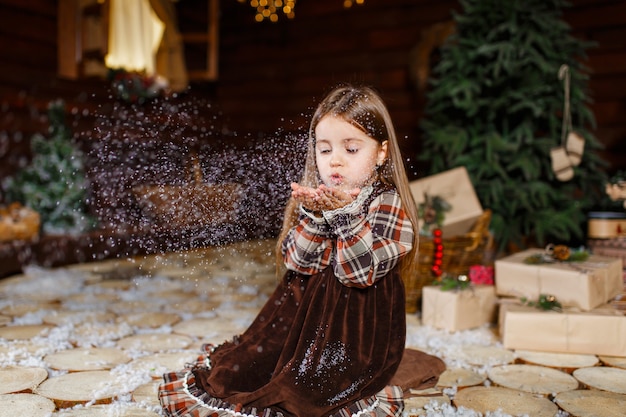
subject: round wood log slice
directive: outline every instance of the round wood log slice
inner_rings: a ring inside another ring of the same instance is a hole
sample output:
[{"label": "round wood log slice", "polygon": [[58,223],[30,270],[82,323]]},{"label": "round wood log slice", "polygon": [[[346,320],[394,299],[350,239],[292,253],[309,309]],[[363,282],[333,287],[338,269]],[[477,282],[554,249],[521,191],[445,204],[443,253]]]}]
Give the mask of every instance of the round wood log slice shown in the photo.
[{"label": "round wood log slice", "polygon": [[33,355],[37,355],[38,353],[47,351],[49,347],[43,344],[33,342],[29,340],[22,340],[18,341],[15,341],[8,345],[0,345],[0,361],[6,361],[11,362],[25,359]]},{"label": "round wood log slice", "polygon": [[573,391],[563,392],[556,395],[555,400],[556,404],[565,411],[572,417],[622,417],[626,416],[626,396],[622,394],[618,394],[604,391],[592,390],[575,390]]},{"label": "round wood log slice", "polygon": [[243,293],[226,293],[224,294],[219,294],[219,298],[222,304],[228,304],[232,303],[234,304],[241,303],[245,303],[247,304],[259,300],[259,296],[257,293],[253,294]]},{"label": "round wood log slice", "polygon": [[87,407],[79,407],[72,409],[62,410],[55,414],[55,417],[113,417],[157,417],[161,415],[150,410],[134,405],[120,404],[104,405],[100,404]]},{"label": "round wood log slice", "polygon": [[182,290],[171,290],[173,291],[165,292],[160,291],[158,292],[150,292],[150,297],[152,302],[152,299],[158,300],[158,303],[170,305],[172,303],[178,303],[187,301],[197,296],[196,292],[186,292]]},{"label": "round wood log slice", "polygon": [[108,259],[108,260],[74,264],[67,267],[69,269],[82,272],[89,273],[96,275],[100,275],[100,280],[102,276],[115,276],[129,273],[132,270],[138,271],[139,270],[134,260],[126,259]]},{"label": "round wood log slice", "polygon": [[486,380],[486,377],[479,374],[469,369],[459,368],[448,368],[440,376],[436,386],[439,387],[456,387],[460,389],[466,387],[480,385]]},{"label": "round wood log slice", "polygon": [[83,404],[88,402],[101,403],[110,403],[113,397],[124,393],[121,382],[117,380],[115,375],[108,371],[87,371],[64,374],[60,376],[49,378],[40,384],[33,392],[48,398],[54,401],[58,408],[67,408],[79,404]]},{"label": "round wood log slice", "polygon": [[195,298],[194,299],[186,300],[183,302],[176,302],[170,303],[167,307],[169,310],[178,312],[187,313],[192,313],[211,312],[216,310],[220,306],[221,302],[218,300],[203,300]]},{"label": "round wood log slice", "polygon": [[229,309],[217,310],[217,317],[223,320],[230,320],[235,321],[238,323],[244,323],[245,321],[247,327],[254,319],[259,314],[260,309],[255,307],[242,307],[244,308]]},{"label": "round wood log slice", "polygon": [[120,298],[119,294],[112,292],[103,293],[99,293],[81,292],[82,293],[73,294],[69,295],[63,299],[62,304],[68,306],[66,305],[77,306],[85,306],[85,308],[93,307],[95,305],[105,305],[109,303],[117,302]]},{"label": "round wood log slice", "polygon": [[141,357],[134,360],[129,363],[129,367],[137,372],[141,372],[148,373],[151,378],[160,380],[164,373],[183,370],[186,364],[194,362],[197,358],[199,356],[197,351],[190,352],[186,351],[184,352],[180,352],[158,353]]},{"label": "round wood log slice", "polygon": [[44,360],[52,369],[61,370],[66,370],[72,372],[84,371],[105,370],[111,369],[117,365],[129,362],[132,358],[123,351],[115,348],[77,348],[60,351],[46,356]]},{"label": "round wood log slice", "polygon": [[565,372],[551,368],[541,366],[520,364],[518,365],[504,365],[494,367],[488,370],[488,377],[494,383],[500,386],[526,392],[535,394],[548,395],[565,391],[574,390],[578,388],[579,384],[576,378]]},{"label": "round wood log slice", "polygon": [[161,352],[178,349],[186,349],[194,340],[185,335],[175,334],[153,333],[147,334],[135,334],[121,339],[117,342],[117,346],[123,349],[150,352]]},{"label": "round wood log slice", "polygon": [[123,315],[117,318],[118,321],[128,323],[129,325],[141,328],[156,328],[167,325],[171,326],[181,321],[180,315],[174,313],[156,312],[142,312],[140,313],[135,313]]},{"label": "round wood log slice", "polygon": [[551,401],[543,397],[538,397],[532,394],[526,392],[500,387],[471,387],[458,391],[454,398],[453,403],[457,408],[462,406],[482,413],[493,412],[500,410],[505,413],[513,415],[527,415],[535,417],[554,417],[558,411],[558,407]]},{"label": "round wood log slice", "polygon": [[626,357],[606,356],[600,356],[599,358],[601,362],[609,366],[626,369]]},{"label": "round wood log slice", "polygon": [[0,338],[4,338],[10,340],[26,340],[31,339],[35,337],[44,335],[52,326],[43,324],[41,325],[26,325],[10,326],[0,327]]},{"label": "round wood log slice", "polygon": [[43,417],[50,416],[55,409],[55,405],[53,401],[39,395],[27,393],[20,393],[18,394],[4,394],[0,395],[0,417]]},{"label": "round wood log slice", "polygon": [[545,366],[562,370],[571,373],[575,369],[585,367],[595,366],[599,361],[596,355],[548,352],[543,352],[524,350],[517,350],[515,353],[518,359],[526,363]]},{"label": "round wood log slice", "polygon": [[605,391],[621,394],[626,394],[626,369],[623,369],[611,367],[591,367],[587,368],[581,368],[574,371],[573,376],[579,381],[589,387]]},{"label": "round wood log slice", "polygon": [[219,343],[241,333],[245,330],[244,326],[234,324],[232,321],[215,318],[197,318],[183,321],[173,326],[172,331],[175,333],[198,338],[210,342],[219,339]]},{"label": "round wood log slice", "polygon": [[150,301],[138,300],[124,300],[113,303],[108,306],[108,310],[118,315],[122,315],[126,314],[146,312],[154,312],[160,308],[152,299]]},{"label": "round wood log slice", "polygon": [[77,346],[98,346],[105,342],[116,340],[132,335],[134,331],[131,326],[123,323],[84,323],[77,326],[74,330],[72,337],[70,341]]},{"label": "round wood log slice", "polygon": [[20,274],[4,278],[0,282],[0,294],[8,293],[6,295],[12,295],[14,286],[18,285],[28,279],[30,279],[24,274]]},{"label": "round wood log slice", "polygon": [[77,311],[65,310],[60,311],[56,311],[42,318],[44,323],[58,326],[66,324],[73,324],[93,322],[109,322],[115,319],[115,314],[109,312],[87,311],[81,310]]},{"label": "round wood log slice", "polygon": [[43,367],[32,367],[11,366],[0,368],[0,394],[17,393],[23,391],[31,391],[48,377],[48,372]]},{"label": "round wood log slice", "polygon": [[60,306],[56,303],[34,302],[19,302],[14,304],[6,306],[0,310],[0,314],[1,313],[8,316],[18,317],[41,310],[53,310],[58,308]]},{"label": "round wood log slice", "polygon": [[467,362],[468,364],[480,366],[493,366],[513,363],[515,360],[515,356],[512,351],[501,347],[493,346],[470,345],[468,346],[463,346],[458,354],[455,354],[455,358]]},{"label": "round wood log slice", "polygon": [[404,399],[404,409],[403,416],[412,417],[416,417],[422,415],[425,406],[432,402],[436,402],[439,404],[451,404],[451,400],[448,396],[444,394],[439,395],[421,396],[412,396]]},{"label": "round wood log slice", "polygon": [[170,278],[177,279],[190,279],[193,277],[201,277],[201,269],[188,265],[184,266],[186,267],[169,266],[165,266],[156,268],[155,272],[159,274]]},{"label": "round wood log slice", "polygon": [[8,316],[19,317],[29,313],[33,313],[40,310],[55,310],[60,307],[58,303],[44,303],[38,302],[31,301],[27,302],[19,302],[3,307],[0,313]]},{"label": "round wood log slice", "polygon": [[132,283],[128,280],[122,279],[110,279],[91,284],[91,286],[106,290],[119,290],[124,291],[128,290],[132,287]]},{"label": "round wood log slice", "polygon": [[153,406],[159,406],[160,404],[158,396],[158,388],[162,381],[160,380],[155,380],[155,381],[141,385],[135,389],[132,393],[132,400],[138,403],[142,403]]}]

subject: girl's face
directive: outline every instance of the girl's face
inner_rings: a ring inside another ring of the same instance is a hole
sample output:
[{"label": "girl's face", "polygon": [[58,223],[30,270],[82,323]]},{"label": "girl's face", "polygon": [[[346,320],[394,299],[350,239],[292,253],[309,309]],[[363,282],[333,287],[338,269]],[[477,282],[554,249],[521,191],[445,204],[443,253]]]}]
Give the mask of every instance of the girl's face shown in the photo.
[{"label": "girl's face", "polygon": [[315,146],[316,162],[318,171],[323,183],[327,186],[345,191],[363,187],[372,176],[377,164],[382,164],[387,154],[387,142],[380,143],[346,121],[338,117],[327,115],[320,120],[315,128],[316,141]]}]

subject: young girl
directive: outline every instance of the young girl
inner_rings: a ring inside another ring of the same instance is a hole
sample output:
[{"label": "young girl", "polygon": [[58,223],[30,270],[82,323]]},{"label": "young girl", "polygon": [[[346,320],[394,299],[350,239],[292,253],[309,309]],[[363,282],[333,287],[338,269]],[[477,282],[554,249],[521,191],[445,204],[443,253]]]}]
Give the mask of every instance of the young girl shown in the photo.
[{"label": "young girl", "polygon": [[[205,346],[206,353],[187,371],[165,375],[158,393],[165,412],[173,416],[290,416],[301,417],[400,416],[403,409],[403,391],[392,380],[403,356],[405,341],[405,295],[401,275],[415,270],[418,242],[416,207],[409,188],[392,122],[384,103],[372,89],[343,86],[334,90],[320,103],[311,120],[305,170],[301,183],[292,184],[292,194],[286,210],[283,228],[278,241],[277,253],[287,270],[281,283],[248,329],[233,341],[217,346]],[[433,380],[442,371],[437,358],[423,354],[424,365],[411,370],[412,379],[422,381]]]}]

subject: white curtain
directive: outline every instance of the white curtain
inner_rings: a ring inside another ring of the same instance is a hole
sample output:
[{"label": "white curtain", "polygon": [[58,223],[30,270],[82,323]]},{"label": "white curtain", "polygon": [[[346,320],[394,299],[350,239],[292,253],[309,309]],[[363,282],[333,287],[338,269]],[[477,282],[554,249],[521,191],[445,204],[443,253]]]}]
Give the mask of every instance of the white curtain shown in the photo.
[{"label": "white curtain", "polygon": [[185,62],[184,49],[182,37],[178,29],[178,20],[176,10],[172,0],[149,0],[151,7],[160,20],[165,23],[165,28],[162,41],[157,52],[156,59],[156,70],[158,74],[166,78],[172,91],[179,92],[186,89],[188,85],[188,77]]},{"label": "white curtain", "polygon": [[145,71],[149,76],[157,73],[155,56],[162,40],[166,25],[160,20],[151,7],[149,0],[110,0],[110,19],[108,53],[105,59],[106,66],[110,68],[123,68],[130,71]]}]

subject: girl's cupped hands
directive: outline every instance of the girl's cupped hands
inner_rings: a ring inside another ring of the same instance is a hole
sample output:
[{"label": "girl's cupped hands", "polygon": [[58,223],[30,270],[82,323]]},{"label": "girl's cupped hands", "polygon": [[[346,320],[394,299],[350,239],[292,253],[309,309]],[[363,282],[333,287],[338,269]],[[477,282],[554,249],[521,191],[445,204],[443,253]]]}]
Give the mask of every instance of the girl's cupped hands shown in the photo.
[{"label": "girl's cupped hands", "polygon": [[328,187],[322,184],[316,188],[302,186],[296,183],[291,183],[292,197],[301,204],[307,210],[315,212],[333,210],[343,207],[353,202],[360,192],[359,187],[348,191],[344,191],[334,188]]}]

